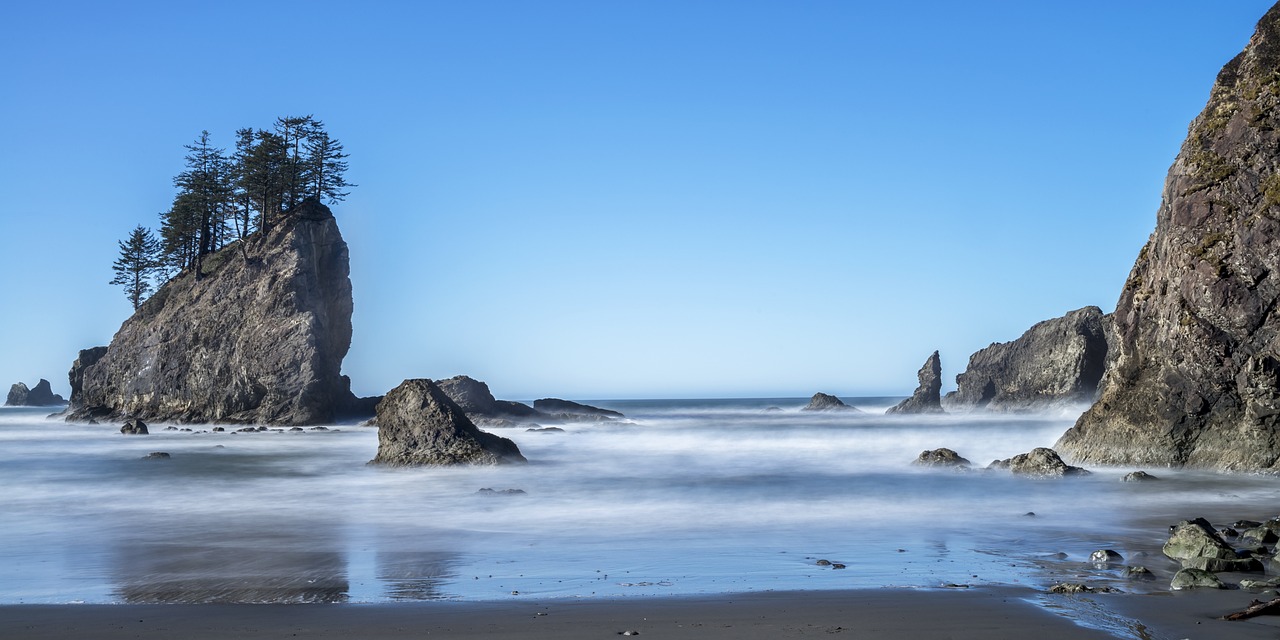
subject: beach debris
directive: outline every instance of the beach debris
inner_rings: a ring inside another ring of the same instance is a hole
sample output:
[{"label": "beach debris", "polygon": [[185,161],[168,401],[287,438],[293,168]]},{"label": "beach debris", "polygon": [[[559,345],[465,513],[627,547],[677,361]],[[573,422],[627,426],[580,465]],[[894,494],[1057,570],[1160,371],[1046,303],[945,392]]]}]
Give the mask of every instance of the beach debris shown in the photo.
[{"label": "beach debris", "polygon": [[1159,478],[1144,471],[1139,470],[1127,474],[1121,478],[1123,482],[1141,482],[1159,480]]},{"label": "beach debris", "polygon": [[1122,563],[1125,559],[1118,552],[1108,549],[1094,551],[1090,556],[1089,561],[1094,564],[1101,564],[1101,565]]},{"label": "beach debris", "polygon": [[1171,583],[1171,589],[1176,590],[1199,588],[1208,588],[1224,589],[1228,587],[1213,573],[1205,570],[1194,568],[1184,568],[1175,574]]},{"label": "beach debris", "polygon": [[1154,580],[1155,576],[1150,570],[1143,566],[1126,566],[1122,572],[1122,576],[1130,580]]},{"label": "beach debris", "polygon": [[1280,615],[1280,598],[1276,598],[1266,602],[1255,600],[1254,599],[1246,609],[1223,616],[1222,620],[1236,621],[1250,618],[1261,615]]},{"label": "beach debris", "polygon": [[971,464],[969,460],[961,456],[955,451],[948,448],[939,448],[922,452],[912,464],[931,467],[967,467]]},{"label": "beach debris", "polygon": [[145,435],[149,434],[147,426],[142,420],[135,418],[129,418],[123,425],[120,430],[120,433],[127,435]]}]

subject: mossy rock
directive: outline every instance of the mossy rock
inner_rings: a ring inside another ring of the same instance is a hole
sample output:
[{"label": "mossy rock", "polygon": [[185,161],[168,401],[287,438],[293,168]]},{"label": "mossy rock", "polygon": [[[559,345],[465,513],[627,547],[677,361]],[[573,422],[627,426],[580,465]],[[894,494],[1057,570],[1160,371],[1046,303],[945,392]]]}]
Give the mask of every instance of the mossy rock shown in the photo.
[{"label": "mossy rock", "polygon": [[1188,568],[1178,571],[1174,576],[1171,583],[1171,589],[1176,590],[1203,588],[1226,589],[1227,587],[1214,573],[1199,569]]}]

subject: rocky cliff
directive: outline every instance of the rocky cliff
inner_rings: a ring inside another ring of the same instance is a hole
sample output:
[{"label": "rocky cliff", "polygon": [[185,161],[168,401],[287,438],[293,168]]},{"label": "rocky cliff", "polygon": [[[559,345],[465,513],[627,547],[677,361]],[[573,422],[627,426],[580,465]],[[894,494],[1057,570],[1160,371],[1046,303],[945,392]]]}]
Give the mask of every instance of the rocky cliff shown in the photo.
[{"label": "rocky cliff", "polygon": [[126,320],[104,352],[85,350],[72,368],[72,419],[140,417],[149,420],[282,424],[313,424],[331,421],[353,403],[348,381],[339,371],[351,339],[352,301],[347,249],[330,209],[310,199],[281,217],[271,229],[206,257],[203,278],[187,271],[168,282]]},{"label": "rocky cliff", "polygon": [[1105,368],[1109,349],[1103,314],[1099,308],[1091,306],[1070,312],[1063,316],[1036,324],[1015,341],[994,344],[973,354],[965,371],[957,376],[957,390],[947,394],[943,404],[949,408],[964,409],[983,408],[995,411],[1023,411],[1070,403],[1086,403],[1094,399]]},{"label": "rocky cliff", "polygon": [[939,353],[934,351],[918,372],[918,386],[913,395],[895,406],[888,409],[887,413],[917,414],[922,413],[944,413],[940,401],[941,379],[941,367]]},{"label": "rocky cliff", "polygon": [[1280,470],[1280,315],[1275,313],[1280,295],[1280,87],[1280,8],[1279,4],[1264,15],[1246,49],[1220,70],[1205,109],[1196,117],[1166,179],[1154,231],[1140,253],[1121,294],[1115,314],[1116,352],[1098,400],[1059,441],[1055,447],[1077,460],[1108,464],[1132,463],[1193,466],[1235,470]]}]

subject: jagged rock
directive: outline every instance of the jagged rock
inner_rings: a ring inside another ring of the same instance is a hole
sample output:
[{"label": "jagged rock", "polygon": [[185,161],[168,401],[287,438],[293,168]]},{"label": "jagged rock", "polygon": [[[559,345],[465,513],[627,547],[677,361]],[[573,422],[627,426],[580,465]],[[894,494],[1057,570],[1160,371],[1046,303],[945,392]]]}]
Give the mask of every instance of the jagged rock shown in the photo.
[{"label": "jagged rock", "polygon": [[1280,316],[1273,311],[1280,296],[1280,261],[1280,96],[1276,91],[1276,71],[1280,64],[1280,6],[1273,6],[1262,18],[1246,48],[1220,70],[1205,108],[1192,122],[1187,137],[1166,178],[1154,232],[1140,253],[1121,293],[1114,316],[1119,353],[1108,371],[1098,400],[1056,444],[1078,460],[1102,464],[1144,464],[1238,470],[1280,470],[1280,355],[1276,348]]},{"label": "jagged rock", "polygon": [[1046,448],[1036,448],[1030,452],[1017,455],[1005,460],[995,461],[987,468],[1006,469],[1015,474],[1036,477],[1058,477],[1074,475],[1087,475],[1091,473],[1083,468],[1067,465],[1054,450]]},{"label": "jagged rock", "polygon": [[1226,589],[1227,587],[1214,573],[1196,568],[1185,568],[1175,573],[1170,586],[1174,590],[1179,590],[1195,588],[1205,588]]},{"label": "jagged rock", "polygon": [[149,434],[147,426],[142,420],[134,418],[126,421],[121,427],[120,432],[127,435],[144,435]]},{"label": "jagged rock", "polygon": [[464,411],[442,390],[429,379],[411,379],[405,381],[386,395],[377,408],[379,448],[371,463],[393,466],[466,464],[493,464],[525,461],[518,448],[511,440],[480,431],[466,416]]},{"label": "jagged rock", "polygon": [[474,420],[476,417],[493,418],[501,418],[505,416],[522,417],[537,417],[541,415],[537,410],[522,403],[495,399],[486,383],[463,375],[436,382],[437,386],[445,393]]},{"label": "jagged rock", "polygon": [[22,381],[12,385],[6,399],[5,406],[29,406],[34,407],[64,405],[67,401],[61,396],[53,393],[49,381],[41,378],[34,388],[28,388]]},{"label": "jagged rock", "polygon": [[1202,518],[1179,522],[1171,528],[1171,535],[1162,548],[1164,555],[1175,560],[1183,561],[1195,558],[1236,559],[1237,555],[1232,547],[1222,540],[1208,521]]},{"label": "jagged rock", "polygon": [[962,457],[956,451],[946,448],[941,448],[937,449],[923,451],[913,463],[917,465],[926,466],[967,467],[971,464],[970,461]]},{"label": "jagged rock", "polygon": [[534,409],[549,414],[562,414],[595,416],[620,419],[625,417],[622,413],[579,403],[555,398],[544,398],[535,401],[533,405]]},{"label": "jagged rock", "polygon": [[123,324],[104,353],[93,363],[86,363],[85,351],[72,370],[74,405],[70,419],[100,416],[134,416],[176,422],[228,422],[295,425],[331,422],[355,403],[346,377],[339,372],[350,343],[352,302],[347,249],[330,209],[310,198],[276,219],[270,229],[205,257],[201,274],[189,269],[166,283]]},{"label": "jagged rock", "polygon": [[1041,409],[1059,405],[1090,402],[1094,399],[1105,368],[1109,348],[1104,325],[1104,316],[1098,307],[1090,306],[1070,312],[1062,317],[1037,323],[1013,342],[993,344],[973,354],[965,371],[956,377],[957,389],[946,396],[942,404],[948,408],[965,409],[983,408],[994,411],[1019,411]]},{"label": "jagged rock", "polygon": [[1147,581],[1155,579],[1155,575],[1150,570],[1143,566],[1126,566],[1122,571],[1122,576],[1130,580],[1142,580]]},{"label": "jagged rock", "polygon": [[940,398],[940,392],[942,384],[940,359],[938,351],[934,351],[925,362],[918,372],[918,380],[919,384],[913,395],[895,406],[888,409],[887,413],[919,414],[924,413],[943,413]]},{"label": "jagged rock", "polygon": [[1265,526],[1260,526],[1251,528],[1239,533],[1240,537],[1247,543],[1262,544],[1272,544],[1280,541],[1280,538],[1274,530]]},{"label": "jagged rock", "polygon": [[854,407],[847,405],[835,396],[819,392],[814,395],[808,405],[801,410],[805,411],[859,411]]},{"label": "jagged rock", "polygon": [[1182,560],[1181,564],[1185,568],[1199,569],[1214,573],[1221,572],[1253,572],[1260,573],[1264,572],[1264,564],[1256,558],[1237,558],[1227,559],[1217,558],[1197,557]]},{"label": "jagged rock", "polygon": [[71,391],[68,412],[82,411],[86,409],[83,397],[83,378],[85,370],[102,359],[108,350],[108,346],[99,346],[79,351],[77,359],[73,363],[68,375],[69,383]]},{"label": "jagged rock", "polygon": [[1160,478],[1140,470],[1138,471],[1131,472],[1122,477],[1122,482],[1144,482],[1157,480]]},{"label": "jagged rock", "polygon": [[1090,587],[1081,583],[1058,583],[1053,585],[1049,588],[1049,592],[1055,594],[1071,594],[1094,593],[1113,593],[1119,591],[1112,587]]}]

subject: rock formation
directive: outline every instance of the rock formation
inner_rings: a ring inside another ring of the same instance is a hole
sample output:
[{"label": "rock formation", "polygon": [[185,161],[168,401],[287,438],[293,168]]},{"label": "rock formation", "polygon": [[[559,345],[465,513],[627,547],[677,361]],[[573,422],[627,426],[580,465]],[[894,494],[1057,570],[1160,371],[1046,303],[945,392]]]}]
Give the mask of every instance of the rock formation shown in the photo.
[{"label": "rock formation", "polygon": [[519,402],[497,400],[492,394],[487,384],[464,375],[461,375],[434,383],[473,419],[478,417],[491,418],[514,417],[535,417],[541,415],[535,409]]},{"label": "rock formation", "polygon": [[462,408],[429,379],[409,379],[389,392],[378,405],[377,414],[379,446],[376,456],[370,463],[400,466],[467,464],[493,464],[525,461],[518,448],[511,440],[480,431],[467,417]]},{"label": "rock formation", "polygon": [[545,414],[572,416],[589,416],[616,419],[620,419],[625,417],[622,413],[575,402],[554,398],[545,398],[534,401],[533,408]]},{"label": "rock formation", "polygon": [[939,467],[967,467],[971,464],[969,460],[959,455],[956,451],[946,448],[941,448],[933,450],[927,450],[922,452],[913,463],[920,466]]},{"label": "rock formation", "polygon": [[1073,475],[1088,475],[1090,472],[1082,468],[1069,465],[1064,462],[1056,451],[1046,448],[1035,448],[1030,452],[1016,455],[1009,459],[993,461],[988,467],[994,469],[1008,469],[1012,474],[1043,478],[1050,477],[1059,477]]},{"label": "rock formation", "polygon": [[848,405],[835,396],[819,392],[812,397],[808,405],[803,408],[802,411],[858,411],[856,408]]},{"label": "rock formation", "polygon": [[888,409],[886,413],[902,413],[909,414],[932,413],[942,413],[940,394],[942,383],[939,353],[935,350],[918,372],[918,378],[919,384],[913,395],[895,406]]},{"label": "rock formation", "polygon": [[1153,234],[1139,253],[1114,312],[1117,354],[1095,403],[1055,445],[1074,459],[1093,463],[1207,467],[1225,470],[1280,470],[1280,314],[1274,313],[1280,298],[1280,133],[1280,9],[1279,4],[1265,13],[1246,48],[1220,70],[1205,108],[1192,122],[1188,135],[1167,176]]},{"label": "rock formation", "polygon": [[963,409],[982,408],[995,411],[1019,411],[1039,409],[1062,404],[1091,402],[1096,396],[1098,384],[1104,373],[1108,350],[1104,316],[1099,308],[1091,306],[1067,313],[1064,317],[1039,322],[1013,342],[993,344],[973,354],[965,371],[956,377],[958,388],[947,395],[943,405]]},{"label": "rock formation", "polygon": [[30,406],[34,407],[62,405],[68,403],[63,397],[52,392],[50,383],[42,377],[34,388],[28,388],[22,381],[12,385],[6,399],[5,406]]},{"label": "rock formation", "polygon": [[350,343],[352,303],[347,247],[328,207],[309,199],[280,217],[272,228],[206,257],[202,277],[188,270],[168,282],[125,321],[103,354],[95,350],[82,351],[70,374],[73,391],[71,419],[139,417],[166,421],[289,424],[314,424],[332,421],[354,403],[347,379],[339,370]]}]

